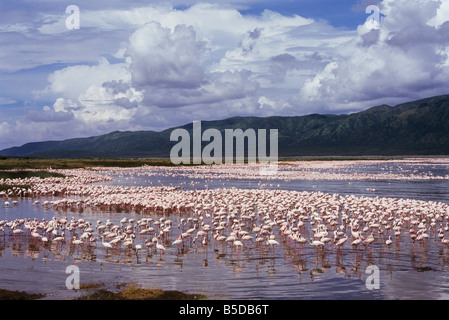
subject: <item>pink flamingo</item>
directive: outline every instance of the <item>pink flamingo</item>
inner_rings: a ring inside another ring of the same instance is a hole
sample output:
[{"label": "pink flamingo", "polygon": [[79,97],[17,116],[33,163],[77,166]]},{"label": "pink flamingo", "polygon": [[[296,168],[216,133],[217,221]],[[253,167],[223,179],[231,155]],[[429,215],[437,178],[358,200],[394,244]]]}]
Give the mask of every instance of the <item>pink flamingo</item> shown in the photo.
[{"label": "pink flamingo", "polygon": [[157,241],[156,246],[156,247],[159,251],[160,253],[160,257],[162,254],[166,249],[163,245],[158,242],[160,241]]},{"label": "pink flamingo", "polygon": [[71,243],[76,246],[78,252],[80,247],[83,251],[84,250],[82,246],[84,243],[83,241],[76,238],[76,236],[73,236],[72,241]]},{"label": "pink flamingo", "polygon": [[337,252],[338,248],[341,248],[341,252],[343,252],[343,249],[344,245],[348,239],[348,237],[346,233],[344,237],[339,239],[336,243],[335,246],[336,244],[336,250]]}]

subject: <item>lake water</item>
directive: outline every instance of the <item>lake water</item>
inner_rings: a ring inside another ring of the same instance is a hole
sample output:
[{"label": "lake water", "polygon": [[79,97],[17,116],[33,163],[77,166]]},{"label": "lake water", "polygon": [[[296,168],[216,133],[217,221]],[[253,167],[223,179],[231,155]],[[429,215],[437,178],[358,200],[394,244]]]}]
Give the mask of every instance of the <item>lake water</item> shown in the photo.
[{"label": "lake water", "polygon": [[[163,255],[144,249],[137,253],[122,250],[112,253],[105,250],[100,243],[88,249],[80,250],[69,245],[62,246],[35,244],[26,237],[15,239],[11,236],[0,238],[0,288],[48,294],[45,299],[71,299],[79,296],[82,292],[66,289],[67,266],[75,265],[79,268],[81,283],[95,282],[120,283],[133,281],[144,286],[151,286],[163,289],[206,294],[215,299],[444,299],[449,299],[448,248],[441,243],[435,232],[428,231],[430,235],[424,246],[412,242],[406,232],[389,249],[380,240],[375,242],[369,250],[362,247],[356,249],[347,244],[343,252],[336,252],[331,246],[322,252],[308,244],[301,248],[283,240],[273,251],[265,245],[255,245],[239,250],[210,243],[206,246],[194,245],[181,252],[175,247],[169,245],[180,233],[176,226],[184,216],[177,214],[167,214],[163,216],[173,221],[173,230]],[[389,197],[449,203],[448,179],[351,179],[351,173],[375,174],[387,173],[392,174],[445,177],[449,174],[449,162],[445,159],[425,159],[417,162],[407,161],[394,162],[382,161],[345,163],[334,166],[308,167],[306,172],[337,173],[344,175],[336,179],[297,179],[294,172],[289,179],[242,177],[223,176],[215,172],[208,172],[208,176],[192,177],[190,170],[176,169],[176,174],[167,174],[169,168],[143,169],[140,175],[130,174],[125,170],[116,170],[113,181],[101,183],[107,185],[175,186],[187,189],[239,188],[244,189],[256,188],[277,189],[372,197]],[[123,217],[139,219],[143,217],[161,218],[161,214],[143,214],[132,212],[118,212],[93,209],[58,211],[35,204],[36,198],[19,198],[16,206],[0,207],[0,219],[33,218],[50,220],[53,216],[82,218],[93,223],[109,219],[117,225]],[[46,197],[38,199],[41,203],[46,200],[51,201],[59,197]],[[143,243],[145,236],[137,235],[136,242]],[[280,170],[289,171],[295,169],[280,166]],[[379,275],[374,282],[372,275]],[[149,169],[152,173],[146,176]]]}]

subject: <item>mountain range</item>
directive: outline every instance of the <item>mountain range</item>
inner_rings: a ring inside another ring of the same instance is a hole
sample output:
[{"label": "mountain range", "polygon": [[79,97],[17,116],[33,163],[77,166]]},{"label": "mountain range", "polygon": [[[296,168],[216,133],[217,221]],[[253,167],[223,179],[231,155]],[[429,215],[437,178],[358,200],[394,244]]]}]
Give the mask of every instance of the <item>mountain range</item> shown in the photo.
[{"label": "mountain range", "polygon": [[[405,103],[394,106],[380,105],[357,113],[336,115],[328,114],[313,114],[301,116],[243,117],[234,117],[222,120],[201,122],[202,131],[211,128],[217,129],[224,135],[224,129],[265,129],[278,129],[278,147],[279,157],[322,156],[358,156],[375,155],[390,156],[413,155],[449,155],[449,95],[442,95]],[[178,141],[170,141],[170,134],[175,128],[170,128],[163,131],[116,131],[102,135],[84,138],[76,138],[58,141],[31,142],[18,147],[8,148],[0,151],[1,156],[15,157],[62,158],[169,158],[171,149]],[[193,125],[190,123],[180,127],[192,133]]]}]

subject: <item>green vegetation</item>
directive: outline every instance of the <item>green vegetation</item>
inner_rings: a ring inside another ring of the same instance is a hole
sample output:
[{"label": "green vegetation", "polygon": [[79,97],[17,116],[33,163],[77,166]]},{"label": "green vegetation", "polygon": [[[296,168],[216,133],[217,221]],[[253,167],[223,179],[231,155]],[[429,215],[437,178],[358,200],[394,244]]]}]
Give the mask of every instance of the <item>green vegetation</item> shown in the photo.
[{"label": "green vegetation", "polygon": [[[87,158],[85,159],[30,159],[24,162],[22,158],[9,157],[11,158],[4,157],[7,159],[0,161],[0,178],[12,178],[13,171],[3,171],[15,169],[17,170],[32,169],[46,169],[50,168],[55,169],[69,169],[103,167],[140,167],[145,165],[150,166],[175,166],[170,159],[100,159]],[[19,172],[27,173],[29,177],[34,176],[40,176],[43,178],[51,176],[57,177],[60,176],[64,176],[61,174],[48,172],[49,176],[45,176],[44,171],[37,171],[43,174],[36,175],[36,172],[26,171],[21,171]],[[196,165],[191,164],[190,164],[184,166],[194,166]],[[9,172],[11,172],[11,176],[7,176]]]},{"label": "green vegetation", "polygon": [[46,169],[50,168],[55,169],[70,169],[94,167],[137,167],[145,165],[154,166],[169,166],[173,165],[169,159],[94,159],[90,158],[84,159],[30,159],[25,161],[21,158],[15,158],[11,157],[0,161],[0,170],[23,169]]},{"label": "green vegetation", "polygon": [[[89,283],[85,285],[80,285],[80,290],[94,290],[80,297],[79,300],[204,300],[208,298],[206,295],[200,294],[187,294],[179,291],[171,290],[163,290],[155,288],[144,288],[134,283],[129,284],[124,286],[124,288],[118,291],[114,290],[103,289],[104,283]],[[124,285],[120,284],[115,287],[120,288]]]},{"label": "green vegetation", "polygon": [[45,294],[33,294],[27,293],[23,291],[15,291],[3,289],[0,289],[0,300],[33,300],[42,298],[46,296]]},{"label": "green vegetation", "polygon": [[27,171],[23,170],[11,171],[2,171],[4,170],[0,171],[0,178],[7,179],[22,179],[34,177],[38,177],[44,179],[44,178],[53,177],[65,177],[64,175],[59,173],[46,171]]},{"label": "green vegetation", "polygon": [[[80,290],[87,292],[77,300],[204,300],[208,299],[208,296],[201,294],[189,294],[174,290],[163,290],[156,288],[144,288],[134,283],[126,284],[122,283],[113,285],[112,289],[106,289],[107,284],[102,282],[91,282],[84,284],[80,284]],[[0,300],[31,300],[40,299],[46,297],[46,294],[32,294],[22,291],[17,291],[0,289]]]}]

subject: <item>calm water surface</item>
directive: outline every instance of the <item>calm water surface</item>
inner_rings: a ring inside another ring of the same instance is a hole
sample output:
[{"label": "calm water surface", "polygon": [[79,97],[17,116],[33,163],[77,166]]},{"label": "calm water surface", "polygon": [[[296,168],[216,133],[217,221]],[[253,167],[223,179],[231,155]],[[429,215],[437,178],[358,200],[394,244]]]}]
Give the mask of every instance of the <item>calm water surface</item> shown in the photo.
[{"label": "calm water surface", "polygon": [[[287,242],[283,242],[273,251],[263,246],[255,246],[240,251],[211,244],[207,246],[193,246],[183,252],[169,245],[178,235],[173,234],[163,255],[152,251],[142,250],[138,254],[121,251],[117,253],[106,252],[100,243],[88,250],[80,251],[68,245],[61,247],[36,245],[25,239],[15,240],[7,236],[0,239],[0,288],[48,294],[45,299],[70,299],[80,296],[80,292],[66,289],[66,267],[74,264],[79,267],[81,283],[96,282],[119,283],[133,281],[144,286],[155,286],[162,289],[204,293],[218,299],[449,299],[449,251],[440,242],[435,233],[431,233],[425,247],[412,243],[406,234],[389,249],[377,241],[370,250],[355,250],[348,245],[341,254],[330,248],[322,252],[308,245],[301,249]],[[171,185],[186,188],[220,188],[225,187],[248,188],[273,188],[303,191],[320,191],[333,194],[378,197],[408,198],[449,203],[449,190],[447,180],[310,181],[302,180],[290,181],[276,180],[262,181],[238,179],[215,180],[211,181],[188,179],[184,177],[150,176],[131,177],[117,174],[114,181],[106,183],[116,185]],[[36,199],[18,199],[18,206],[0,207],[0,219],[33,218],[50,220],[53,216],[82,218],[94,222],[108,219],[117,224],[124,216],[141,220],[142,215],[130,212],[103,212],[90,210],[58,212],[33,204]],[[375,165],[355,165],[344,170],[358,172],[362,171],[374,173],[388,170],[392,172],[431,172],[437,175],[449,175],[449,167],[445,165],[421,166],[383,163]],[[371,264],[379,268],[380,287],[369,290],[366,284],[371,274],[366,271]],[[182,217],[178,215],[164,216],[173,221],[174,230]],[[135,241],[143,243],[144,237],[139,235]],[[50,200],[55,198],[44,198],[39,201]],[[157,219],[161,215],[152,215]]]}]

